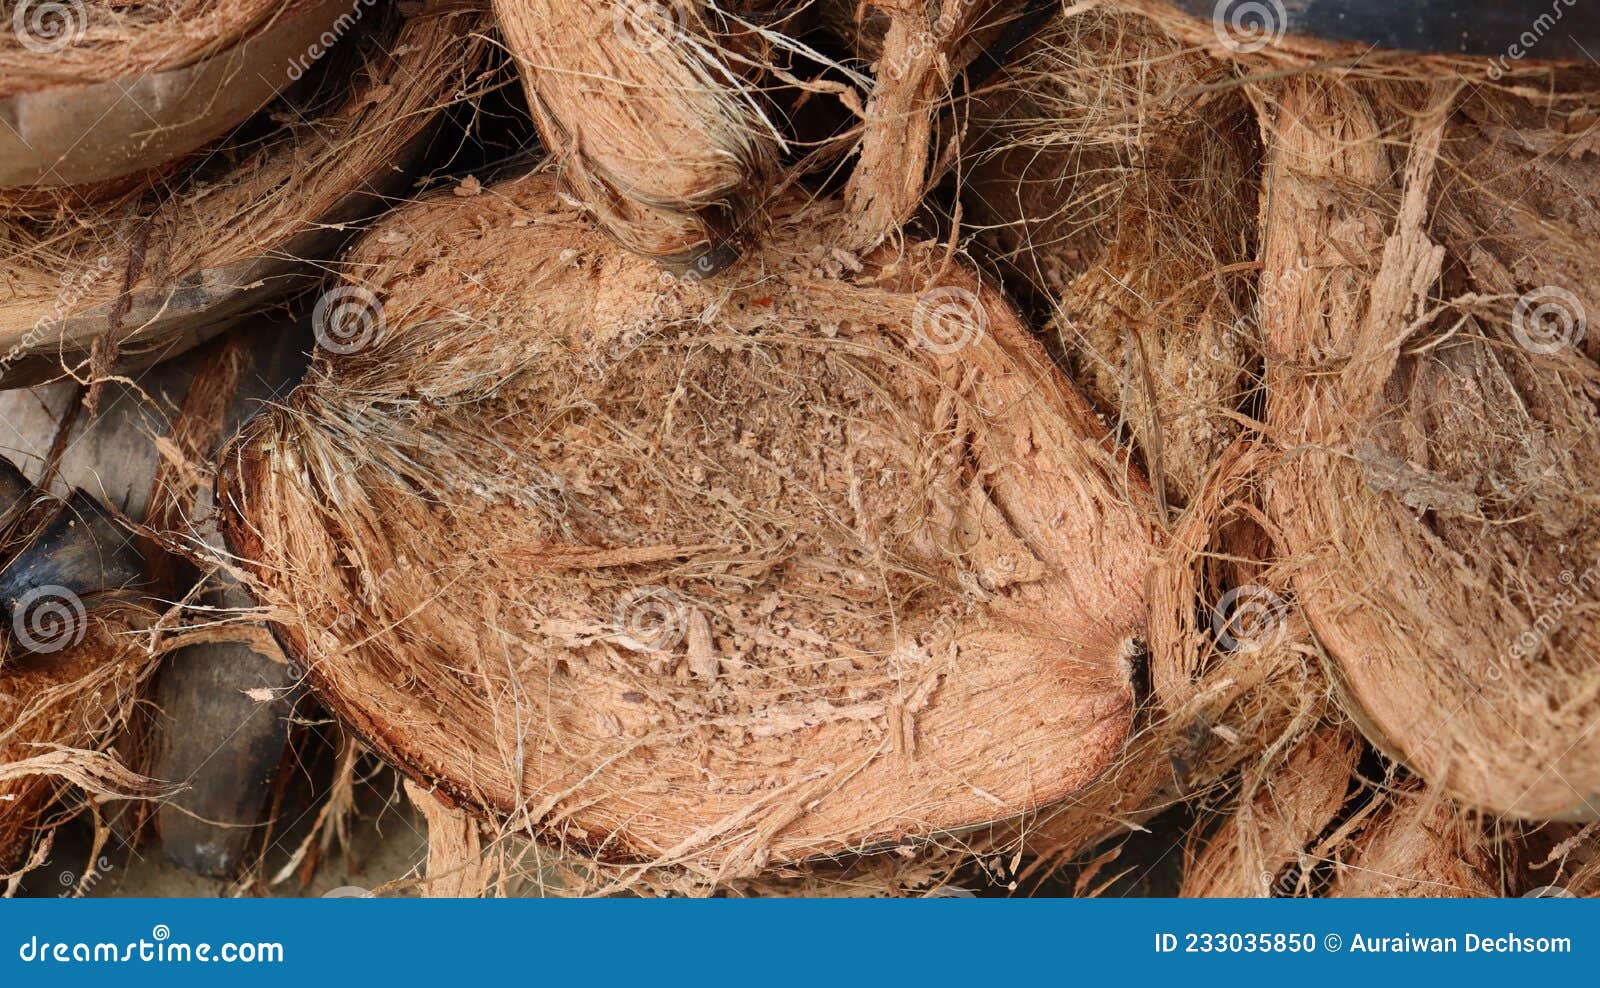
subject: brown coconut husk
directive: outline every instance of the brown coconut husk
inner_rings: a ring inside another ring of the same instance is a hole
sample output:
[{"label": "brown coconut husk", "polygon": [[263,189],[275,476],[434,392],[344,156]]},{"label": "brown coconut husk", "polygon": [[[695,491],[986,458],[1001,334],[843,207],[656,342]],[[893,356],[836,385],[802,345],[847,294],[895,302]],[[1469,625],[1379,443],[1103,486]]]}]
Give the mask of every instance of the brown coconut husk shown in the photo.
[{"label": "brown coconut husk", "polygon": [[142,630],[155,616],[136,593],[141,570],[127,532],[114,524],[100,506],[79,491],[65,501],[36,490],[8,463],[0,463],[0,595],[6,619],[0,638],[0,872],[12,892],[21,870],[38,864],[32,850],[83,803],[72,792],[107,798],[141,798],[161,794],[162,788],[126,769],[110,752],[129,719],[138,687],[156,663]]},{"label": "brown coconut husk", "polygon": [[[1441,183],[1440,149],[1459,104],[1456,87],[1301,76],[1261,90],[1269,147],[1263,235],[1262,312],[1268,339],[1269,424],[1289,454],[1272,478],[1272,507],[1295,567],[1294,586],[1318,637],[1336,661],[1347,705],[1373,743],[1418,773],[1434,789],[1476,808],[1528,819],[1591,817],[1600,809],[1600,740],[1589,729],[1600,715],[1593,662],[1600,630],[1587,592],[1600,551],[1600,523],[1584,480],[1600,471],[1594,364],[1573,346],[1547,355],[1518,344],[1512,301],[1483,291],[1518,264],[1456,258],[1429,230]],[[1477,198],[1495,189],[1457,175],[1449,195]],[[1470,245],[1492,256],[1503,241],[1490,236]]]},{"label": "brown coconut husk", "polygon": [[1116,766],[1088,789],[1035,815],[1022,837],[1033,863],[1023,872],[1030,877],[1092,851],[1105,854],[1104,844],[1141,830],[1156,815],[1185,803],[1202,804],[1223,794],[1230,774],[1251,766],[1272,765],[1333,713],[1319,652],[1287,586],[1287,577],[1272,559],[1275,529],[1262,510],[1260,477],[1270,452],[1260,445],[1241,441],[1220,458],[1188,509],[1176,521],[1150,577],[1150,694],[1138,731]]},{"label": "brown coconut husk", "polygon": [[855,136],[857,155],[843,194],[850,220],[845,233],[847,246],[860,250],[896,235],[959,156],[966,126],[962,105],[967,94],[984,83],[1039,26],[1054,5],[1048,0],[1008,3],[997,0],[947,0],[926,4],[903,4],[864,0],[825,0],[821,15],[857,58],[868,63],[868,72],[849,74],[864,95],[846,103],[862,122]]},{"label": "brown coconut husk", "polygon": [[14,19],[9,3],[3,16],[14,29],[0,37],[0,119],[0,187],[35,186],[60,187],[104,182],[151,170],[228,132],[297,79],[328,39],[342,35],[370,9],[375,0],[232,0],[181,0],[133,4],[98,2],[23,5]]},{"label": "brown coconut husk", "polygon": [[1259,329],[1243,316],[1254,243],[1255,157],[1250,108],[1236,87],[1221,86],[1231,75],[1228,66],[1168,36],[1155,23],[1124,11],[1074,6],[1053,19],[987,94],[975,116],[973,151],[963,166],[962,198],[968,218],[1006,270],[1033,291],[1050,317],[1046,332],[1070,370],[1106,414],[1125,424],[1159,493],[1173,504],[1183,504],[1239,430],[1237,414],[1254,382],[1250,371],[1259,357]]},{"label": "brown coconut husk", "polygon": [[657,259],[674,270],[713,274],[737,256],[737,241],[752,235],[776,168],[780,140],[754,82],[755,69],[737,54],[741,34],[747,41],[751,26],[701,0],[495,0],[494,9],[507,45],[516,58],[543,142],[556,158],[568,190],[601,227],[629,249]]},{"label": "brown coconut husk", "polygon": [[836,208],[792,206],[772,228],[769,246],[718,281],[663,286],[654,266],[586,231],[543,174],[463,198],[449,197],[407,210],[363,240],[350,265],[382,302],[385,327],[364,351],[320,362],[286,407],[258,419],[227,457],[220,488],[231,546],[250,563],[282,639],[331,707],[377,750],[443,798],[603,858],[674,864],[730,878],[781,863],[932,835],[1024,813],[1083,787],[1115,760],[1133,723],[1133,662],[1144,636],[1143,580],[1154,540],[1143,481],[1094,438],[1101,431],[999,298],[933,249],[859,259],[826,247]]},{"label": "brown coconut husk", "polygon": [[1350,839],[1350,850],[1342,855],[1327,892],[1330,897],[1394,898],[1497,897],[1505,895],[1512,867],[1506,848],[1482,819],[1417,786],[1406,786],[1385,794],[1385,806]]},{"label": "brown coconut husk", "polygon": [[366,17],[362,34],[323,58],[325,81],[349,79],[349,90],[334,85],[305,91],[308,103],[287,106],[270,133],[215,149],[197,166],[144,195],[137,189],[88,209],[63,210],[42,219],[24,214],[3,217],[6,293],[0,307],[0,384],[12,388],[69,375],[79,380],[147,366],[207,339],[240,315],[312,283],[308,262],[331,254],[348,236],[352,224],[371,213],[403,180],[407,153],[419,149],[439,109],[462,95],[484,49],[481,12],[442,3],[403,19],[392,10]]},{"label": "brown coconut husk", "polygon": [[1280,765],[1255,765],[1231,814],[1211,833],[1196,841],[1190,850],[1180,894],[1185,897],[1287,897],[1308,895],[1318,861],[1313,849],[1353,795],[1351,783],[1363,748],[1357,734],[1328,726],[1309,735],[1287,754]]},{"label": "brown coconut husk", "polygon": [[[31,482],[63,495],[80,488],[114,510],[138,532],[154,596],[177,603],[152,630],[151,643],[165,658],[150,679],[121,749],[125,764],[144,776],[182,783],[184,791],[160,803],[130,803],[114,821],[128,843],[141,836],[159,842],[165,858],[202,874],[229,876],[247,853],[287,747],[298,679],[266,629],[240,612],[254,608],[248,594],[216,562],[222,548],[211,506],[211,480],[206,463],[245,417],[286,393],[311,341],[265,318],[139,377],[106,385],[99,414],[89,415],[82,407],[86,390],[71,382],[0,393],[0,418],[8,427],[0,448]],[[205,563],[198,574],[184,561],[199,556]]]}]

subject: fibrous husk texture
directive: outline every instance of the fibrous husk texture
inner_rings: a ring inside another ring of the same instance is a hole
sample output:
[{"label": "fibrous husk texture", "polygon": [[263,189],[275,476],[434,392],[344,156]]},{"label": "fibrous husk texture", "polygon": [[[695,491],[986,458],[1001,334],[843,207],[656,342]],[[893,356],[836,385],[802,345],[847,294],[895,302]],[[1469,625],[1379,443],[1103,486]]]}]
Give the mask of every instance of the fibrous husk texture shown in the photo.
[{"label": "fibrous husk texture", "polygon": [[780,136],[768,119],[757,67],[738,53],[750,47],[751,25],[732,12],[700,0],[495,0],[495,12],[508,47],[515,55],[542,139],[558,162],[568,190],[600,226],[628,248],[676,266],[707,273],[726,264],[737,241],[754,232],[776,168]]},{"label": "fibrous husk texture", "polygon": [[139,684],[154,669],[155,659],[141,630],[148,627],[155,615],[122,585],[132,563],[126,545],[115,544],[121,535],[81,493],[65,502],[31,487],[7,462],[0,471],[0,583],[4,586],[5,622],[0,631],[0,871],[12,892],[18,870],[38,863],[29,850],[72,813],[67,797],[70,792],[106,797],[151,796],[160,791],[108,755],[129,718]]},{"label": "fibrous husk texture", "polygon": [[316,0],[149,0],[131,3],[108,0],[83,0],[69,4],[6,3],[0,10],[7,25],[15,28],[0,35],[0,96],[60,86],[138,76],[187,64],[228,48],[277,19],[315,5]]},{"label": "fibrous husk texture", "polygon": [[[1600,525],[1587,480],[1600,469],[1594,364],[1573,340],[1582,310],[1533,311],[1502,292],[1531,262],[1499,236],[1455,240],[1460,257],[1447,244],[1451,216],[1488,207],[1505,186],[1478,170],[1449,170],[1444,138],[1454,128],[1475,128],[1508,94],[1463,98],[1454,84],[1364,83],[1312,76],[1260,89],[1269,149],[1263,228],[1262,319],[1268,338],[1268,423],[1288,454],[1269,482],[1298,596],[1319,639],[1336,661],[1349,710],[1378,747],[1468,806],[1524,818],[1593,817],[1600,779],[1594,602]],[[1496,152],[1522,162],[1522,180],[1534,185],[1550,167],[1508,137]],[[1549,212],[1545,238],[1581,237],[1577,215]],[[1592,196],[1593,167],[1575,170],[1566,195]],[[1483,153],[1475,142],[1449,155]],[[1566,166],[1584,162],[1582,153],[1564,155]]]},{"label": "fibrous husk texture", "polygon": [[765,248],[714,282],[664,280],[653,266],[586,230],[543,174],[408,209],[364,239],[348,266],[382,302],[385,329],[361,352],[322,361],[286,407],[257,421],[228,456],[223,494],[233,547],[251,562],[285,640],[329,703],[383,754],[449,800],[599,856],[681,865],[731,878],[779,863],[937,835],[1027,813],[1087,786],[1116,759],[1133,725],[1135,660],[1145,647],[1144,581],[1156,540],[1142,479],[1096,440],[1099,427],[1002,301],[953,258],[929,247],[857,258],[826,246],[836,206],[789,204]]},{"label": "fibrous husk texture", "polygon": [[1149,20],[1116,10],[1074,9],[1055,16],[972,113],[975,135],[962,171],[962,194],[971,222],[1008,273],[1029,289],[1048,316],[1047,336],[1074,376],[1108,415],[1126,427],[1159,493],[1174,504],[1184,504],[1234,436],[1259,354],[1259,331],[1246,316],[1254,245],[1255,151],[1250,110],[1225,64],[1168,36]]},{"label": "fibrous husk texture", "polygon": [[[303,276],[306,262],[334,251],[348,223],[370,212],[382,195],[397,192],[398,168],[436,113],[466,88],[484,47],[482,12],[441,4],[404,19],[392,10],[371,13],[360,23],[361,32],[323,57],[325,73],[268,116],[259,132],[249,128],[200,155],[201,160],[150,187],[137,182],[105,200],[59,199],[47,209],[12,211],[0,217],[0,239],[6,289],[0,300],[0,379],[12,386],[67,375],[83,380],[117,366],[140,366],[179,352],[222,328],[228,320],[311,282]],[[99,364],[91,367],[89,352],[99,344]]]}]

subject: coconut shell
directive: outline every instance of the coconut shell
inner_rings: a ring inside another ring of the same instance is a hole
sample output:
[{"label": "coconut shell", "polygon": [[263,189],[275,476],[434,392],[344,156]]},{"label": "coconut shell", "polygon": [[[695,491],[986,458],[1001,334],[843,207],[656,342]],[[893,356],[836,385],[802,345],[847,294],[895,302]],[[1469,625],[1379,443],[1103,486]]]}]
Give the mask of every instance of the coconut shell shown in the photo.
[{"label": "coconut shell", "polygon": [[[78,40],[66,50],[18,56],[29,37],[28,29],[10,32],[0,44],[0,120],[0,187],[77,185],[105,182],[153,169],[222,135],[265,105],[302,74],[323,39],[344,31],[343,21],[368,9],[373,0],[292,0],[252,0],[228,3],[181,3],[170,13],[183,22],[185,34],[174,33],[172,22],[120,24],[112,4],[72,3],[32,7],[34,21],[51,22]],[[70,50],[82,44],[85,54]]]},{"label": "coconut shell", "polygon": [[8,293],[0,303],[0,386],[15,387],[58,378],[70,367],[83,379],[90,350],[100,345],[99,374],[137,369],[178,354],[217,333],[232,319],[314,283],[309,261],[331,254],[348,237],[350,226],[373,212],[405,177],[395,166],[420,149],[436,112],[464,87],[484,48],[481,12],[440,4],[404,19],[392,11],[370,17],[352,47],[327,56],[349,78],[349,92],[288,109],[285,123],[261,140],[213,151],[205,167],[191,170],[146,195],[112,201],[95,210],[70,210],[50,219],[5,217]]},{"label": "coconut shell", "polygon": [[515,55],[543,143],[557,158],[569,192],[602,227],[623,245],[679,271],[711,275],[737,256],[736,242],[750,235],[775,167],[779,139],[745,70],[723,50],[727,16],[702,0],[495,0],[494,8],[508,48]]},{"label": "coconut shell", "polygon": [[442,198],[405,211],[364,239],[349,263],[382,306],[384,328],[360,352],[323,358],[285,407],[258,418],[228,453],[218,487],[231,547],[250,563],[279,635],[328,705],[376,750],[450,801],[603,857],[682,863],[723,875],[966,827],[1031,810],[1082,788],[1114,761],[1133,723],[1133,665],[1144,631],[1143,581],[1156,536],[1136,504],[1149,500],[1141,479],[1095,439],[1100,428],[997,295],[930,249],[860,259],[825,248],[837,207],[791,204],[764,248],[714,283],[666,281],[650,264],[587,231],[539,173],[468,199]]},{"label": "coconut shell", "polygon": [[155,666],[151,652],[133,633],[149,625],[154,615],[135,595],[144,571],[127,531],[114,523],[99,505],[78,491],[65,501],[36,490],[10,463],[0,460],[0,607],[7,619],[0,633],[0,807],[0,874],[24,865],[33,842],[71,814],[47,815],[71,783],[103,795],[149,795],[153,790],[104,754],[122,732],[139,685]]},{"label": "coconut shell", "polygon": [[1441,143],[1456,105],[1451,89],[1383,83],[1366,87],[1313,76],[1271,90],[1262,287],[1263,324],[1268,336],[1269,425],[1290,454],[1272,477],[1270,504],[1293,568],[1295,589],[1318,638],[1336,661],[1347,707],[1376,746],[1414,770],[1434,789],[1476,808],[1528,819],[1591,817],[1600,812],[1600,739],[1587,730],[1600,715],[1594,662],[1600,630],[1586,596],[1600,552],[1600,524],[1586,478],[1600,476],[1600,423],[1593,398],[1594,365],[1573,347],[1549,356],[1517,344],[1515,318],[1459,282],[1448,248],[1429,235]]}]

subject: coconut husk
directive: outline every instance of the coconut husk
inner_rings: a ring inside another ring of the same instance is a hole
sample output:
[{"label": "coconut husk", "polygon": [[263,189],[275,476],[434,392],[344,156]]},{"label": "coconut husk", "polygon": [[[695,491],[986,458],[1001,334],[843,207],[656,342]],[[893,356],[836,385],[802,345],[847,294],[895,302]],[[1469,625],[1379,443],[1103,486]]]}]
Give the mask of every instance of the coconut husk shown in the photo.
[{"label": "coconut husk", "polygon": [[143,573],[127,532],[115,524],[98,504],[79,491],[65,501],[34,489],[8,461],[0,464],[0,601],[7,619],[0,640],[0,871],[13,891],[18,867],[37,863],[30,849],[72,813],[71,790],[102,797],[148,797],[161,791],[107,755],[130,715],[138,685],[154,667],[154,657],[138,632],[155,616],[136,595]]},{"label": "coconut husk", "polygon": [[1352,796],[1351,784],[1362,749],[1358,735],[1336,727],[1325,727],[1306,737],[1270,770],[1253,772],[1231,815],[1191,849],[1180,894],[1185,897],[1287,897],[1307,895],[1317,862],[1311,851]]},{"label": "coconut husk", "polygon": [[749,33],[749,26],[703,0],[495,0],[494,9],[507,45],[516,58],[543,142],[557,159],[568,191],[601,227],[629,249],[657,259],[674,270],[712,275],[737,256],[737,241],[751,235],[774,174],[780,140],[753,81],[754,69],[735,56],[733,36]]},{"label": "coconut husk", "polygon": [[395,166],[421,147],[439,108],[460,96],[484,48],[481,13],[449,5],[433,5],[406,19],[391,11],[365,18],[361,35],[327,56],[319,66],[325,81],[349,84],[304,89],[305,103],[285,106],[268,133],[213,149],[206,162],[143,196],[136,191],[91,209],[66,210],[46,218],[12,215],[4,223],[7,293],[0,309],[0,385],[14,387],[71,375],[79,380],[150,365],[205,340],[240,315],[313,283],[308,262],[329,255],[349,234],[350,225],[371,213],[405,176]]},{"label": "coconut husk", "polygon": [[344,34],[377,0],[233,0],[169,0],[163,3],[126,4],[102,2],[22,3],[8,19],[14,29],[0,38],[0,119],[0,187],[84,185],[150,171],[219,137],[257,111],[300,76],[330,38]]},{"label": "coconut husk", "polygon": [[143,691],[139,715],[131,721],[121,749],[123,762],[143,776],[181,782],[184,791],[158,804],[132,804],[112,821],[128,843],[149,824],[166,858],[202,874],[228,875],[247,851],[289,741],[296,677],[265,628],[236,614],[254,604],[224,569],[197,574],[177,556],[216,555],[221,546],[210,507],[211,480],[204,463],[242,419],[287,391],[309,342],[264,319],[253,326],[142,375],[137,384],[121,380],[107,385],[100,413],[90,416],[81,408],[86,390],[70,382],[0,394],[0,417],[9,427],[0,452],[14,460],[30,481],[64,495],[80,488],[119,513],[138,533],[154,596],[182,602],[155,627],[150,643],[165,656]]},{"label": "coconut husk", "polygon": [[1236,414],[1253,382],[1249,373],[1259,355],[1259,330],[1243,314],[1254,238],[1255,156],[1250,108],[1236,88],[1218,86],[1230,76],[1228,66],[1169,37],[1150,21],[1118,10],[1074,6],[1054,18],[983,98],[970,160],[964,162],[962,198],[969,219],[1007,271],[1031,289],[1049,315],[1047,333],[1071,372],[1108,416],[1125,424],[1159,493],[1173,504],[1183,504],[1239,430]]},{"label": "coconut husk", "polygon": [[1342,854],[1327,893],[1331,897],[1395,898],[1499,897],[1505,894],[1506,868],[1504,850],[1483,821],[1417,786],[1405,786],[1385,795],[1386,806],[1349,840],[1350,849]]},{"label": "coconut husk", "polygon": [[1333,714],[1319,652],[1274,557],[1275,528],[1263,513],[1260,477],[1271,453],[1259,444],[1241,441],[1220,458],[1188,509],[1176,520],[1149,580],[1150,618],[1149,695],[1138,730],[1115,767],[1085,791],[1036,815],[1022,834],[1033,863],[1025,872],[1030,877],[1138,831],[1155,815],[1186,802],[1202,802],[1220,793],[1229,775],[1244,767],[1277,764],[1286,751]]},{"label": "coconut husk", "polygon": [[445,198],[406,211],[364,240],[349,264],[382,305],[384,327],[363,351],[321,360],[285,408],[261,417],[228,454],[220,488],[231,546],[250,564],[280,636],[328,704],[378,751],[442,798],[600,857],[676,864],[731,878],[766,866],[968,827],[1029,810],[1083,787],[1114,761],[1133,723],[1132,664],[1144,632],[1143,576],[1156,535],[1136,505],[1149,499],[1141,479],[1095,439],[1099,428],[996,294],[931,248],[859,259],[826,247],[837,207],[793,205],[771,231],[769,246],[715,282],[664,283],[652,265],[585,231],[542,173],[469,199]]},{"label": "coconut husk", "polygon": [[1600,741],[1586,730],[1598,716],[1593,659],[1600,630],[1587,594],[1600,550],[1600,527],[1585,479],[1600,470],[1592,361],[1572,348],[1519,345],[1528,328],[1506,300],[1484,295],[1469,259],[1466,271],[1430,233],[1443,139],[1460,102],[1452,84],[1371,83],[1311,75],[1260,89],[1269,140],[1261,308],[1269,343],[1267,374],[1270,428],[1290,454],[1272,477],[1271,507],[1294,567],[1294,587],[1319,639],[1336,661],[1347,706],[1372,743],[1422,776],[1431,788],[1476,808],[1529,819],[1591,817],[1600,809]]}]

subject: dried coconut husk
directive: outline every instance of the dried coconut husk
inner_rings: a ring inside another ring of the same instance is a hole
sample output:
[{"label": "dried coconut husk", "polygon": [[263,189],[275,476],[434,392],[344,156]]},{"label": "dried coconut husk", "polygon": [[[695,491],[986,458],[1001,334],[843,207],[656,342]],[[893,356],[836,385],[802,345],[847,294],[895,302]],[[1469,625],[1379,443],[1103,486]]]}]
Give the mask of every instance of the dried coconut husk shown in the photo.
[{"label": "dried coconut husk", "polygon": [[296,677],[265,627],[240,614],[254,603],[227,571],[212,563],[196,574],[184,559],[218,556],[222,547],[211,508],[211,479],[205,464],[244,418],[287,392],[311,343],[309,334],[285,333],[280,320],[263,319],[142,375],[137,382],[109,382],[96,415],[84,410],[85,389],[71,382],[0,393],[0,420],[8,425],[0,447],[30,481],[62,494],[80,488],[113,509],[139,532],[155,597],[178,602],[155,627],[151,642],[166,656],[150,681],[122,748],[123,762],[143,776],[184,783],[183,792],[158,804],[131,804],[114,822],[130,844],[137,832],[158,839],[166,858],[200,874],[231,874],[248,849],[289,741],[289,723],[297,700]]},{"label": "dried coconut husk", "polygon": [[1175,505],[1185,502],[1238,431],[1237,412],[1253,382],[1248,372],[1259,357],[1259,331],[1243,314],[1254,236],[1256,152],[1249,106],[1235,87],[1218,88],[1231,75],[1228,66],[1170,37],[1147,19],[1113,9],[1073,7],[1052,20],[974,111],[974,146],[963,166],[962,199],[968,218],[1007,270],[1030,287],[1048,315],[1047,337],[1104,414],[1127,426],[1159,494]]},{"label": "dried coconut husk", "polygon": [[737,256],[736,241],[752,235],[776,168],[780,136],[768,119],[751,65],[736,57],[734,36],[749,34],[749,25],[701,0],[495,0],[494,7],[506,44],[516,59],[543,142],[558,160],[567,190],[602,228],[627,248],[656,259],[673,270],[713,274]]},{"label": "dried coconut husk", "polygon": [[346,32],[377,0],[176,0],[131,4],[89,0],[66,3],[29,3],[4,16],[13,29],[0,36],[0,120],[0,187],[37,186],[59,187],[104,182],[155,168],[228,132],[299,78],[319,46]]},{"label": "dried coconut husk", "polygon": [[997,0],[940,0],[922,5],[863,0],[829,0],[823,13],[856,54],[872,62],[865,105],[855,109],[862,119],[858,155],[843,194],[850,220],[845,230],[845,245],[855,250],[872,246],[895,234],[909,220],[959,152],[962,124],[948,118],[954,99],[997,68],[1038,25],[1053,4],[1049,2],[1008,3]]},{"label": "dried coconut husk", "polygon": [[1294,585],[1318,638],[1336,661],[1347,706],[1374,744],[1418,773],[1434,789],[1475,808],[1530,819],[1592,817],[1600,785],[1600,738],[1588,730],[1600,715],[1595,689],[1596,621],[1588,592],[1600,546],[1600,528],[1586,478],[1600,474],[1593,362],[1570,347],[1550,356],[1519,346],[1506,299],[1486,296],[1429,232],[1441,143],[1457,104],[1454,88],[1301,76],[1261,89],[1269,148],[1263,218],[1262,314],[1268,341],[1269,425],[1289,454],[1271,477],[1271,505],[1294,569]]},{"label": "dried coconut husk", "polygon": [[1184,897],[1287,897],[1308,895],[1318,859],[1312,851],[1352,796],[1352,780],[1363,748],[1358,736],[1339,727],[1325,727],[1305,737],[1280,763],[1254,766],[1231,813],[1213,832],[1192,842],[1180,894]]},{"label": "dried coconut husk", "polygon": [[204,164],[144,195],[131,194],[90,209],[67,209],[46,219],[14,215],[3,218],[6,294],[0,302],[0,386],[15,387],[70,375],[80,380],[155,363],[212,336],[233,319],[310,283],[309,262],[330,255],[349,235],[350,225],[368,215],[403,182],[408,153],[420,150],[439,108],[460,97],[485,48],[480,11],[440,3],[404,19],[392,11],[367,16],[360,37],[323,58],[324,85],[301,106],[287,106],[269,134],[214,149]]},{"label": "dried coconut husk", "polygon": [[281,638],[331,708],[378,751],[443,798],[604,858],[675,864],[731,879],[776,864],[973,826],[1033,809],[1085,786],[1117,758],[1134,718],[1133,657],[1142,649],[1144,574],[1154,542],[1143,481],[1095,438],[1101,430],[996,294],[931,248],[858,259],[826,246],[841,217],[830,204],[791,205],[772,228],[769,245],[715,282],[664,283],[654,266],[585,229],[540,173],[469,198],[446,197],[403,211],[363,240],[349,266],[382,301],[385,327],[360,353],[320,360],[287,405],[255,421],[226,459],[219,489],[231,546],[250,563]]},{"label": "dried coconut husk", "polygon": [[1231,772],[1259,764],[1276,764],[1283,753],[1332,714],[1317,649],[1273,559],[1274,528],[1262,512],[1259,477],[1270,453],[1259,445],[1241,441],[1221,457],[1184,514],[1175,523],[1150,577],[1150,695],[1137,731],[1117,765],[1090,788],[1036,814],[1022,833],[1034,862],[1024,873],[1030,877],[1140,829],[1152,817],[1183,802],[1204,801],[1222,793]]},{"label": "dried coconut husk", "polygon": [[1383,795],[1384,808],[1349,838],[1349,849],[1337,855],[1340,859],[1326,894],[1332,897],[1396,898],[1449,897],[1498,897],[1506,894],[1506,849],[1482,819],[1417,786],[1404,786]]},{"label": "dried coconut husk", "polygon": [[138,687],[156,663],[140,631],[155,617],[132,590],[141,573],[127,533],[113,524],[98,505],[80,491],[64,501],[34,489],[9,463],[0,462],[0,598],[7,621],[0,635],[0,872],[13,892],[19,873],[38,862],[30,850],[82,804],[68,799],[73,790],[101,797],[149,797],[161,790],[122,766],[109,752],[127,722]]}]

